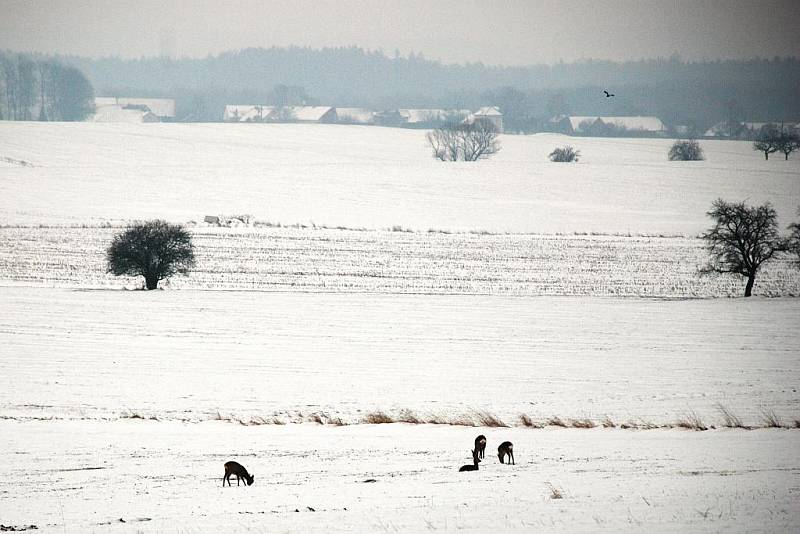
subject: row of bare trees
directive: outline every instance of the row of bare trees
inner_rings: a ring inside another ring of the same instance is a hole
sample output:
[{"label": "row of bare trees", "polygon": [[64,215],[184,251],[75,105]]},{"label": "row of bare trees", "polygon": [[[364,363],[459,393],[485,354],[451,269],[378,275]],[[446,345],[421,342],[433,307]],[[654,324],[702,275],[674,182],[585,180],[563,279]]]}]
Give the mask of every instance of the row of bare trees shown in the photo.
[{"label": "row of bare trees", "polygon": [[500,150],[497,128],[491,122],[484,120],[476,120],[472,123],[464,122],[450,122],[441,127],[431,131],[425,136],[432,149],[434,158],[444,161],[476,161],[480,159],[487,158],[496,153]]},{"label": "row of bare trees", "polygon": [[785,156],[785,160],[788,160],[789,155],[794,151],[800,149],[800,134],[794,131],[784,131],[770,130],[763,133],[753,144],[753,149],[764,153],[766,161],[769,157],[769,153],[782,152]]},{"label": "row of bare trees", "polygon": [[81,121],[94,111],[94,92],[92,86],[82,72],[75,68],[50,60],[37,61],[23,54],[5,54],[0,51],[0,120]]}]

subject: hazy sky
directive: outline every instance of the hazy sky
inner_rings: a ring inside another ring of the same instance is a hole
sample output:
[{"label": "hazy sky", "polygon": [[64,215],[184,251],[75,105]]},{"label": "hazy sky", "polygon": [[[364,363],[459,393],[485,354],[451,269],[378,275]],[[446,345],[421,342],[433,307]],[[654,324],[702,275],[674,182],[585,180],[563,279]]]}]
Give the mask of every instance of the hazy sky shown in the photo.
[{"label": "hazy sky", "polygon": [[132,57],[160,55],[199,57],[237,48],[297,45],[316,47],[356,45],[393,54],[397,48],[404,55],[413,50],[446,62],[481,61],[488,64],[531,64],[592,58],[620,60],[680,54],[684,59],[766,57],[800,54],[800,0],[558,0],[554,1],[526,0],[294,0],[290,1],[252,0],[225,1],[163,0],[0,0],[0,49],[83,55],[94,57],[113,55]]}]

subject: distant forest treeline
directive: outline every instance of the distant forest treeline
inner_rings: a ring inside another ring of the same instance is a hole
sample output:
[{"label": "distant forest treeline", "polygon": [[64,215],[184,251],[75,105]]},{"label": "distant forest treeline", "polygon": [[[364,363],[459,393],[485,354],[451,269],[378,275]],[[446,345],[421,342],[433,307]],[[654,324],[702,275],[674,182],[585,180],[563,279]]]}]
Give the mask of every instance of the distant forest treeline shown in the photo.
[{"label": "distant forest treeline", "polygon": [[24,54],[6,53],[0,50],[0,120],[78,121],[83,120],[94,111],[94,94],[90,83],[79,69],[48,58],[32,58]]},{"label": "distant forest treeline", "polygon": [[[288,48],[248,49],[197,59],[144,58],[140,59],[59,57],[61,61],[76,66],[87,75],[99,96],[140,96],[176,98],[178,120],[220,121],[225,104],[270,104],[278,85],[302,88],[314,104],[380,109],[407,108],[476,108],[490,104],[502,108],[507,130],[532,131],[546,129],[546,120],[556,114],[589,115],[656,115],[669,125],[688,125],[700,131],[722,120],[776,121],[800,119],[800,61],[796,58],[685,62],[676,57],[626,62],[597,61],[517,67],[490,66],[479,63],[460,65],[431,61],[418,54],[389,57],[382,52],[365,50],[357,47],[316,49],[293,47]],[[603,88],[617,95],[612,98],[602,97]]]}]

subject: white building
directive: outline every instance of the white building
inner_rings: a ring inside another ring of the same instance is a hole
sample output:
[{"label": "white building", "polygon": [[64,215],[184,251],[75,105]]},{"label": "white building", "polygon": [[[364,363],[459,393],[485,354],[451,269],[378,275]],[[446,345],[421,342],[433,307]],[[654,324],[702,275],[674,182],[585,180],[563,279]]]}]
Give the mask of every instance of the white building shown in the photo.
[{"label": "white building", "polygon": [[471,114],[468,119],[469,123],[474,123],[476,121],[485,121],[491,123],[496,129],[498,133],[503,133],[503,115],[497,107],[492,106],[490,107],[483,107]]},{"label": "white building", "polygon": [[226,105],[223,115],[223,120],[227,122],[277,122],[310,123],[332,123],[337,121],[337,109],[330,106],[278,106],[256,105]]},{"label": "white building", "polygon": [[96,122],[151,122],[172,121],[175,117],[175,101],[171,99],[143,98],[115,97],[95,97],[95,114],[89,120]]},{"label": "white building", "polygon": [[365,125],[370,124],[375,124],[376,120],[374,111],[364,108],[349,108],[337,107],[336,111],[338,122],[348,124],[361,124]]},{"label": "white building", "polygon": [[661,134],[666,133],[667,128],[659,118],[652,116],[570,116],[568,118],[572,131],[576,133],[583,133],[590,132],[593,128],[602,127],[602,125],[610,125],[622,129],[635,132],[643,132],[657,134]]}]

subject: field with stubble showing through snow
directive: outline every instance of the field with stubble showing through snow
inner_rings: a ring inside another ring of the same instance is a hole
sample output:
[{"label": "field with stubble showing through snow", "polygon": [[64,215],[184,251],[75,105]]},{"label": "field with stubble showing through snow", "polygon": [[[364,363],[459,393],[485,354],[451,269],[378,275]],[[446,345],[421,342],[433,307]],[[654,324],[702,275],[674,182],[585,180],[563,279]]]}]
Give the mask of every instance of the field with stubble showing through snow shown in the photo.
[{"label": "field with stubble showing through snow", "polygon": [[[0,123],[0,453],[0,525],[50,532],[415,532],[427,531],[580,532],[794,531],[800,529],[800,334],[800,269],[782,254],[759,274],[752,299],[742,299],[743,281],[733,276],[699,276],[707,257],[699,235],[711,225],[705,214],[714,199],[774,204],[782,228],[795,220],[800,198],[800,158],[765,160],[745,142],[702,141],[704,162],[668,162],[670,140],[570,138],[558,135],[502,136],[502,151],[489,161],[449,164],[431,159],[422,131],[337,125]],[[107,275],[104,249],[128,221],[156,217],[188,225],[197,248],[198,268],[187,277],[173,277],[158,291],[139,291],[141,280]],[[235,458],[255,475],[254,486],[222,488],[223,463]],[[489,440],[479,471],[460,473],[479,433]],[[251,215],[248,227],[222,228],[203,224],[204,215]],[[546,153],[567,143],[582,151],[578,164],[551,164]],[[517,465],[499,464],[497,445],[512,440]]]}]

